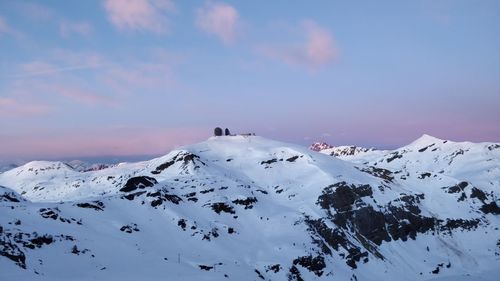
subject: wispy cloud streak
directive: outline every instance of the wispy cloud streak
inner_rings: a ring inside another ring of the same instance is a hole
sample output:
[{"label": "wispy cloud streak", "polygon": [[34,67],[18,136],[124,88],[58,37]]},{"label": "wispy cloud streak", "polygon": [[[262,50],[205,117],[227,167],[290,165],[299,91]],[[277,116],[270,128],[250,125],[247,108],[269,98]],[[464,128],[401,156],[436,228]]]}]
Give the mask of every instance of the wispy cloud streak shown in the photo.
[{"label": "wispy cloud streak", "polygon": [[83,65],[77,65],[61,67],[49,67],[46,69],[41,69],[37,71],[21,73],[10,76],[7,77],[9,78],[27,78],[32,77],[49,75],[54,74],[74,71],[88,69],[93,69],[98,68],[104,66],[102,65],[90,64],[87,64]]}]

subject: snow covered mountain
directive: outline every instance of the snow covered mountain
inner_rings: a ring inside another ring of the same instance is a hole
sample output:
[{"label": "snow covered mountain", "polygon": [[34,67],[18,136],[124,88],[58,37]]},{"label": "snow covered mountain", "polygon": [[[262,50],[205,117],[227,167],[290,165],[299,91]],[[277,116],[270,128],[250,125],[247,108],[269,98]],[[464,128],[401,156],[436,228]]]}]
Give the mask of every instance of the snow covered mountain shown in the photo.
[{"label": "snow covered mountain", "polygon": [[65,162],[75,170],[82,172],[96,171],[109,168],[110,167],[115,165],[113,164],[93,163],[89,163],[84,161],[78,160],[71,160],[73,161]]},{"label": "snow covered mountain", "polygon": [[311,144],[309,148],[309,149],[318,152],[327,149],[333,148],[333,146],[324,142],[316,142],[312,144]]},{"label": "snow covered mountain", "polygon": [[125,163],[97,171],[81,172],[64,163],[36,161],[0,174],[0,280],[290,280],[496,280],[500,263],[499,197],[500,183],[500,145],[493,143],[456,143],[425,136],[409,145],[393,151],[366,151],[350,162],[298,146],[254,136],[211,137],[205,142],[179,148],[162,157],[138,163]]},{"label": "snow covered mountain", "polygon": [[370,161],[378,158],[388,152],[385,150],[380,150],[373,148],[368,148],[357,146],[333,146],[323,142],[317,142],[310,145],[309,149],[315,151],[342,159],[350,162],[357,163],[362,163],[366,164]]}]

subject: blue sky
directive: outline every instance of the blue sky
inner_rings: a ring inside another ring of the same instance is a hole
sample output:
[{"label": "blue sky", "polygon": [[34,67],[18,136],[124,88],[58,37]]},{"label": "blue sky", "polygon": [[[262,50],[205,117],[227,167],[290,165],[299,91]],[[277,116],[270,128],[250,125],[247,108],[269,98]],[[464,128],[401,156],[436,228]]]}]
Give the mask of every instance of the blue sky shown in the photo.
[{"label": "blue sky", "polygon": [[5,0],[0,2],[0,159],[113,155],[160,154],[177,146],[207,139],[215,126],[229,127],[236,132],[252,131],[267,137],[303,144],[321,140],[336,144],[355,144],[387,148],[405,144],[425,133],[452,140],[500,141],[500,40],[500,1],[430,0],[426,1],[209,1],[149,0],[61,1],[24,1]]}]

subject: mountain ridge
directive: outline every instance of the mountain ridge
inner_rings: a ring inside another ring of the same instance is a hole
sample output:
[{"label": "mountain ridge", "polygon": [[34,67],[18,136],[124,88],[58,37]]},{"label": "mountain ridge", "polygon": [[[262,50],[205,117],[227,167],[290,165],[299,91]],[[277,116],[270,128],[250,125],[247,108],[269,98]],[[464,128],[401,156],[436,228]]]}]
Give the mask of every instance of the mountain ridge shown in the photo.
[{"label": "mountain ridge", "polygon": [[[71,280],[74,275],[103,280],[115,279],[132,280],[137,279],[154,280],[166,275],[179,279],[296,280],[378,280],[382,279],[427,280],[438,277],[475,278],[494,278],[490,271],[498,265],[500,255],[498,194],[500,177],[498,144],[437,143],[420,152],[427,144],[410,145],[363,160],[349,161],[311,151],[307,148],[254,136],[222,136],[174,150],[163,156],[147,161],[122,164],[102,170],[82,173],[69,168],[63,163],[37,162],[0,174],[0,207],[4,215],[0,219],[0,276],[18,280]],[[58,268],[61,255],[71,271]],[[464,150],[449,163],[451,154]],[[474,169],[485,170],[476,175]]]}]

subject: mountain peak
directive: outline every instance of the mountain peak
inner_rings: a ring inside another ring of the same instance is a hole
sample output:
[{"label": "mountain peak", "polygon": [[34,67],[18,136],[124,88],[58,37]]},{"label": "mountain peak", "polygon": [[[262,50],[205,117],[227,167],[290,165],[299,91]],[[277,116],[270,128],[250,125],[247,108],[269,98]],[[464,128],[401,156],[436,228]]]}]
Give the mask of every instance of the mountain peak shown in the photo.
[{"label": "mountain peak", "polygon": [[39,160],[37,161],[33,161],[29,162],[24,165],[23,166],[29,169],[73,169],[69,165],[63,162],[59,161],[43,161]]},{"label": "mountain peak", "polygon": [[429,145],[435,143],[441,142],[445,141],[443,140],[427,134],[423,134],[423,135],[411,143],[410,145],[420,145],[418,146],[425,145]]},{"label": "mountain peak", "polygon": [[316,142],[312,144],[309,147],[310,150],[316,151],[318,152],[322,150],[334,148],[332,147],[335,147],[325,142]]}]

